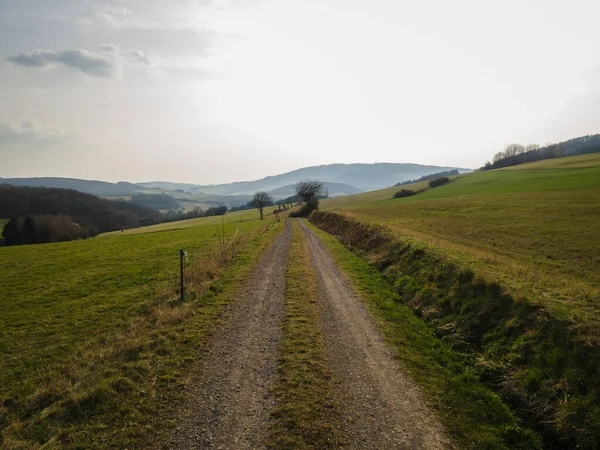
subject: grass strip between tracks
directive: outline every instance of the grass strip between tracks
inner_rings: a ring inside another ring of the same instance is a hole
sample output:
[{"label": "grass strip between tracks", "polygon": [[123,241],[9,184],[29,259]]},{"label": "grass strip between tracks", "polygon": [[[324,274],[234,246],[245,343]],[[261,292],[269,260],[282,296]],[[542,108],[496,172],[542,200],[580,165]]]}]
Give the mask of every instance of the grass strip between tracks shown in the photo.
[{"label": "grass strip between tracks", "polygon": [[269,448],[284,449],[334,448],[340,447],[336,405],[331,396],[331,375],[325,363],[324,348],[324,337],[321,332],[319,322],[319,307],[317,301],[316,275],[310,263],[310,258],[305,245],[304,233],[294,220],[293,233],[286,275],[285,314],[283,325],[284,338],[279,366],[279,379],[274,389],[277,402],[272,414],[275,420],[268,444]]}]

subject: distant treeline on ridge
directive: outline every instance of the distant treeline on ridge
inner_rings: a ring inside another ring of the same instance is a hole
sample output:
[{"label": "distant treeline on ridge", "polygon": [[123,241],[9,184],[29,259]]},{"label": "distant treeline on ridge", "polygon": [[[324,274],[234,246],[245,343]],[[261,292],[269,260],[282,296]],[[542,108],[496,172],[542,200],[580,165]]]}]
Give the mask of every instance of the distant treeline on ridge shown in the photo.
[{"label": "distant treeline on ridge", "polygon": [[454,170],[443,171],[423,176],[417,179],[404,181],[394,185],[395,187],[405,185],[426,181],[433,180],[438,178],[452,176],[459,175],[459,171],[456,169],[452,169]]},{"label": "distant treeline on ridge", "polygon": [[600,152],[600,134],[595,134],[576,138],[559,143],[545,146],[540,148],[535,145],[524,146],[519,144],[511,144],[505,147],[503,151],[497,153],[494,157],[492,162],[487,162],[480,170],[489,170],[518,165],[524,163],[556,158],[594,153]]}]

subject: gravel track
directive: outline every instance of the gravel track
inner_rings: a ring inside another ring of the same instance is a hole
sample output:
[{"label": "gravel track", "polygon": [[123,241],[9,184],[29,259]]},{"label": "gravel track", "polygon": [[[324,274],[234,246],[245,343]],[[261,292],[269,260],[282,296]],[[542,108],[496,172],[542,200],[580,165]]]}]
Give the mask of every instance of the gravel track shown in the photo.
[{"label": "gravel track", "polygon": [[299,222],[306,235],[308,249],[317,274],[318,290],[318,300],[321,311],[322,327],[326,342],[326,358],[334,377],[334,395],[340,405],[344,434],[350,448],[361,449],[440,449],[449,447],[443,435],[443,428],[426,405],[418,389],[403,373],[393,351],[384,341],[373,318],[355,292],[350,281],[340,270],[320,239],[304,222]]},{"label": "gravel track", "polygon": [[210,354],[200,365],[198,381],[189,387],[188,399],[181,409],[177,427],[167,447],[175,449],[262,449],[269,427],[270,413],[274,400],[269,390],[276,378],[276,372],[282,337],[281,322],[284,312],[285,275],[291,236],[291,225],[288,221],[283,232],[266,251],[246,284],[228,310],[226,324],[216,334]]}]

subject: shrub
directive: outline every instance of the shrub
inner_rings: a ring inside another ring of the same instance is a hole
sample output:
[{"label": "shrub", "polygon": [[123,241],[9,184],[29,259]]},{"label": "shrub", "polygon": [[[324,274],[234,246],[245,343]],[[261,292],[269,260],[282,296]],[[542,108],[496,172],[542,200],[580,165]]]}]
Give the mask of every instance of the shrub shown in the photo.
[{"label": "shrub", "polygon": [[434,187],[438,187],[446,184],[450,182],[450,179],[447,177],[442,177],[429,181],[429,187],[434,188]]},{"label": "shrub", "polygon": [[407,189],[402,189],[394,194],[393,198],[402,198],[412,196],[418,194],[415,191]]},{"label": "shrub", "polygon": [[319,201],[315,198],[312,198],[303,204],[299,211],[295,211],[289,214],[290,217],[301,217],[305,218],[309,217],[312,212],[318,210]]}]

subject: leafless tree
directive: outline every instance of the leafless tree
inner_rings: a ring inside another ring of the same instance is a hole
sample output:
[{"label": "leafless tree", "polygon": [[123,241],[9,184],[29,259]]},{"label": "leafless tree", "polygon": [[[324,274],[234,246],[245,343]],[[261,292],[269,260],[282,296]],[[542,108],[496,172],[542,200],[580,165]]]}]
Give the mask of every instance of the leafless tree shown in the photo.
[{"label": "leafless tree", "polygon": [[316,199],[316,197],[325,193],[325,184],[322,182],[314,180],[303,180],[296,183],[295,188],[298,195],[302,198],[305,203],[312,199]]},{"label": "leafless tree", "polygon": [[273,199],[267,192],[263,191],[259,191],[254,194],[253,200],[252,198],[251,203],[252,205],[259,210],[260,214],[260,219],[263,220],[263,210],[264,208],[273,204]]}]

